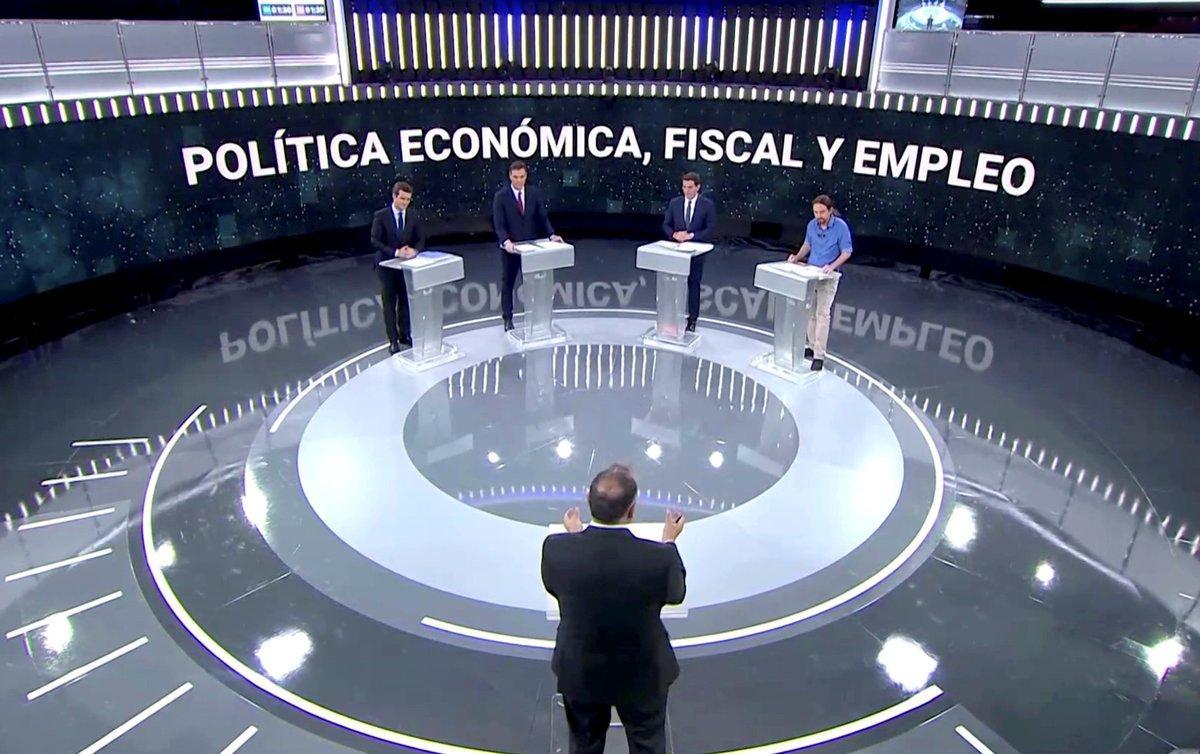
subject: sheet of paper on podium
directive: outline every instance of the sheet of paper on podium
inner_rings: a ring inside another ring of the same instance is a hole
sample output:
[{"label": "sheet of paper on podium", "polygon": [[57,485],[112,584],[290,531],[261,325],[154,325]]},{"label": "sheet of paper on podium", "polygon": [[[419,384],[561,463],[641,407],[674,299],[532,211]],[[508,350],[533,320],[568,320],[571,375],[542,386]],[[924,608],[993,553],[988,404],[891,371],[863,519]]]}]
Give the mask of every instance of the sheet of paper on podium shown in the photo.
[{"label": "sheet of paper on podium", "polygon": [[434,264],[451,256],[445,252],[433,251],[421,252],[411,259],[401,261],[410,267],[422,267]]},{"label": "sheet of paper on podium", "polygon": [[785,261],[780,262],[766,263],[761,266],[780,272],[797,277],[808,279],[820,280],[833,278],[840,273],[826,273],[822,272],[822,268],[814,265],[802,264],[798,264]]},{"label": "sheet of paper on podium", "polygon": [[552,241],[548,239],[540,239],[528,241],[520,242],[514,245],[514,248],[521,253],[572,248],[570,243],[556,241]]},{"label": "sheet of paper on podium", "polygon": [[[637,522],[626,526],[636,537],[656,542],[661,542],[663,523],[645,522]],[[685,599],[684,603],[677,605],[665,605],[660,613],[663,618],[680,618],[687,617],[688,612]],[[547,607],[546,611],[547,619],[557,621],[560,617],[558,601],[550,594],[546,593]],[[560,534],[565,532],[565,528],[560,522],[547,526],[547,535]]]}]

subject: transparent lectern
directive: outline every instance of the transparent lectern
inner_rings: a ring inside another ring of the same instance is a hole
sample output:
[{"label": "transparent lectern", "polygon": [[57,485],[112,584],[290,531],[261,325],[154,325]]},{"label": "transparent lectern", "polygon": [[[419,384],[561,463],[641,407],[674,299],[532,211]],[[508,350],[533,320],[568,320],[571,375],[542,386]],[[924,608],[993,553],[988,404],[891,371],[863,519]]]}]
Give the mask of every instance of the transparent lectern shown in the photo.
[{"label": "transparent lectern", "polygon": [[805,370],[803,357],[809,321],[813,312],[817,287],[821,281],[833,278],[837,273],[825,274],[817,267],[783,261],[756,265],[754,285],[771,293],[774,313],[774,349],[752,360],[752,366],[794,381],[817,374]]},{"label": "transparent lectern", "polygon": [[695,332],[686,332],[687,306],[687,281],[690,271],[692,259],[712,250],[713,245],[709,243],[659,241],[637,247],[636,268],[654,271],[657,277],[656,288],[656,326],[642,336],[642,343],[652,346],[664,346],[678,350],[691,350],[700,338]]},{"label": "transparent lectern", "polygon": [[425,251],[408,260],[394,259],[384,261],[379,265],[403,271],[406,281],[413,346],[399,355],[403,364],[416,371],[422,371],[452,361],[461,355],[457,347],[443,342],[443,329],[444,313],[442,292],[446,284],[464,278],[463,260],[459,256],[437,251]]},{"label": "transparent lectern", "polygon": [[563,242],[543,240],[516,243],[515,250],[521,255],[522,273],[522,297],[524,301],[524,316],[520,325],[507,334],[523,347],[539,346],[566,341],[566,334],[552,322],[555,269],[574,266],[574,245]]}]

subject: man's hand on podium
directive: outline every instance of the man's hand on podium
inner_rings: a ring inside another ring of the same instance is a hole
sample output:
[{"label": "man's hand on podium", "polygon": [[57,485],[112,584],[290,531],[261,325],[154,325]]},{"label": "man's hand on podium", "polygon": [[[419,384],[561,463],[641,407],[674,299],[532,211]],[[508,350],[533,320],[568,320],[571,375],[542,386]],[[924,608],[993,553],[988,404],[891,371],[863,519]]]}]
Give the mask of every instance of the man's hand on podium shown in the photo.
[{"label": "man's hand on podium", "polygon": [[515,245],[511,239],[505,240],[502,246],[505,251],[509,253],[516,253]]},{"label": "man's hand on podium", "polygon": [[691,236],[688,231],[684,230],[676,231],[672,234],[672,239],[677,242],[681,243],[687,241]]},{"label": "man's hand on podium", "polygon": [[834,265],[832,264],[827,264],[822,267],[822,271],[824,274],[828,274],[834,271],[835,269]]},{"label": "man's hand on podium", "polygon": [[579,506],[573,506],[566,511],[563,517],[563,524],[568,533],[577,533],[583,530],[583,524],[581,518]]},{"label": "man's hand on podium", "polygon": [[411,247],[407,245],[396,250],[395,254],[397,258],[404,259],[412,259],[417,255],[417,251]]},{"label": "man's hand on podium", "polygon": [[685,517],[679,512],[668,508],[665,518],[662,539],[663,543],[673,543],[682,531],[685,523]]},{"label": "man's hand on podium", "polygon": [[549,236],[549,240],[556,243],[563,243],[563,238],[557,234],[553,234]]},{"label": "man's hand on podium", "polygon": [[792,263],[799,263],[803,262],[803,257],[801,256],[801,252],[798,251],[788,256],[787,262]]}]

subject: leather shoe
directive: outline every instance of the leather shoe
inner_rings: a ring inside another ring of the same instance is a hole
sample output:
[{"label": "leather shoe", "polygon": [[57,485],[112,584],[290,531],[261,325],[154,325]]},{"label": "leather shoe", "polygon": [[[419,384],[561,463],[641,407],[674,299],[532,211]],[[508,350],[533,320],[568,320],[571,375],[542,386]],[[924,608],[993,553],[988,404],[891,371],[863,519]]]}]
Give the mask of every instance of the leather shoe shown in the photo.
[{"label": "leather shoe", "polygon": [[692,321],[687,321],[685,328],[685,332],[696,332],[696,322]]},{"label": "leather shoe", "polygon": [[804,350],[804,358],[811,360],[814,356],[814,352],[812,348],[807,348],[807,346]]},{"label": "leather shoe", "polygon": [[811,365],[811,371],[823,371],[823,359],[813,359]]},{"label": "leather shoe", "polygon": [[503,320],[503,328],[505,332],[514,330],[515,328],[514,324],[512,319],[507,318]]},{"label": "leather shoe", "polygon": [[389,355],[394,355],[400,352],[401,348],[399,342],[391,342],[388,349]]}]

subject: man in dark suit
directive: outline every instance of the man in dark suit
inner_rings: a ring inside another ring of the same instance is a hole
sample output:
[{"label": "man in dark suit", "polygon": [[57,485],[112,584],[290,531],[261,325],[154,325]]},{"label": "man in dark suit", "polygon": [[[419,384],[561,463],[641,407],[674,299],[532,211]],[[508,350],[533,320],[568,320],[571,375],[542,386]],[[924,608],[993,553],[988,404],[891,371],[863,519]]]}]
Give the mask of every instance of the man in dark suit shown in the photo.
[{"label": "man in dark suit", "polygon": [[683,515],[668,510],[661,544],[637,538],[625,525],[633,521],[637,484],[627,466],[613,465],[596,476],[587,492],[592,521],[585,530],[576,506],[563,517],[568,533],[549,536],[544,542],[541,565],[544,588],[558,600],[561,616],[552,663],[571,733],[570,754],[601,754],[614,705],[626,730],[631,753],[662,754],[666,751],[666,709],[668,689],[680,670],[659,612],[665,604],[681,604],[685,595],[685,569],[674,542],[684,527]]},{"label": "man in dark suit", "polygon": [[520,242],[544,238],[561,243],[562,238],[555,234],[547,214],[546,205],[540,191],[535,187],[527,186],[528,169],[524,162],[516,161],[510,164],[508,173],[510,184],[496,192],[493,203],[493,225],[502,251],[502,290],[501,300],[504,331],[513,330],[513,293],[521,268],[521,257],[515,246]]},{"label": "man in dark suit", "polygon": [[[687,172],[682,177],[682,196],[676,197],[670,201],[664,214],[662,229],[666,237],[677,242],[693,241],[700,242],[709,242],[716,230],[716,213],[714,203],[706,197],[700,196],[701,178],[696,172]],[[688,312],[686,332],[694,332],[700,309],[700,291],[706,254],[693,257],[688,278]]]},{"label": "man in dark suit", "polygon": [[383,316],[390,354],[396,354],[404,347],[411,347],[411,334],[405,278],[402,271],[378,266],[382,262],[393,258],[411,259],[424,248],[425,239],[420,223],[409,210],[413,192],[412,186],[400,180],[392,186],[392,201],[390,205],[375,212],[371,230],[371,244],[375,251],[376,269],[382,292]]}]

